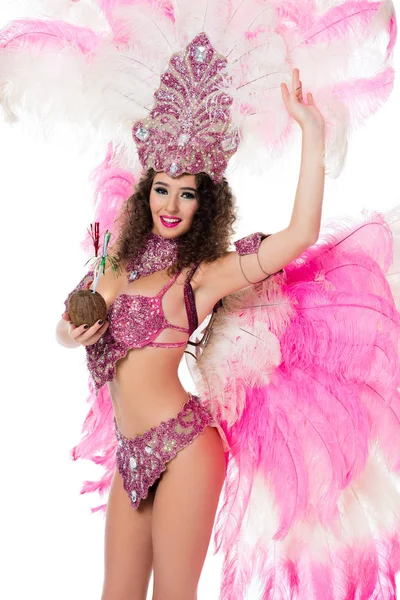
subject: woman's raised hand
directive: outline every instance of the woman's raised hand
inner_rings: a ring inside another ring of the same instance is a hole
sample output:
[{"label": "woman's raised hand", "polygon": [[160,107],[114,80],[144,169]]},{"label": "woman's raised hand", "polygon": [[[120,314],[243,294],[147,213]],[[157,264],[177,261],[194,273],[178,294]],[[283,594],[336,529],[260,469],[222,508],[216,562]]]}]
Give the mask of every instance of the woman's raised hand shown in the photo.
[{"label": "woman's raised hand", "polygon": [[87,325],[82,325],[78,327],[71,323],[69,314],[66,312],[62,314],[62,318],[69,323],[69,330],[68,328],[69,337],[74,341],[84,346],[93,345],[100,339],[107,329],[109,325],[108,321],[99,321],[91,327],[87,327]]},{"label": "woman's raised hand", "polygon": [[292,74],[292,90],[290,93],[288,87],[285,83],[281,83],[281,88],[283,100],[289,113],[299,124],[302,129],[309,127],[313,127],[319,130],[324,130],[325,126],[324,118],[316,106],[314,100],[312,93],[307,93],[307,104],[303,101],[302,84],[299,69],[295,68]]}]

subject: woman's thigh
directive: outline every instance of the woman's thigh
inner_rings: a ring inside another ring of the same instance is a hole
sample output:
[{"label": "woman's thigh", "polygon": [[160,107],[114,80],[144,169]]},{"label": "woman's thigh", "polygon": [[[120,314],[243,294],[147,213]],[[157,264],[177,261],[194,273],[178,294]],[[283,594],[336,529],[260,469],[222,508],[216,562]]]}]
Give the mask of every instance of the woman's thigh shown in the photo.
[{"label": "woman's thigh", "polygon": [[221,439],[216,428],[208,426],[191,444],[179,452],[174,459],[170,461],[155,494],[152,522],[154,585],[153,600],[195,600],[198,583],[208,548],[220,494],[225,476],[226,468],[225,455]]},{"label": "woman's thigh", "polygon": [[108,500],[105,531],[105,571],[102,600],[145,600],[152,569],[152,548],[151,527],[154,492],[150,491],[147,499],[143,500],[137,510],[131,506],[127,492],[123,489],[123,481],[119,471],[115,470]]}]

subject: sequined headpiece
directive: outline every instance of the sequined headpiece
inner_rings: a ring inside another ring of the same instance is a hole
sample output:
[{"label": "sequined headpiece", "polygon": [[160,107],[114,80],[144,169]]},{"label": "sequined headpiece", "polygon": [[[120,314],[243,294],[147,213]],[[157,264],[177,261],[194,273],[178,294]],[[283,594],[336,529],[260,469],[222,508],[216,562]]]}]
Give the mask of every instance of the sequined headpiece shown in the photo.
[{"label": "sequined headpiece", "polygon": [[133,136],[138,148],[140,162],[145,169],[153,168],[157,171],[164,171],[171,176],[178,176],[185,172],[192,174],[206,172],[212,179],[220,180],[227,166],[228,159],[237,151],[239,140],[238,134],[231,124],[230,113],[233,98],[226,93],[226,72],[227,60],[215,51],[205,33],[199,33],[184,51],[173,54],[170,60],[168,69],[161,77],[161,85],[154,95],[156,103],[147,118],[136,122],[133,127]]}]

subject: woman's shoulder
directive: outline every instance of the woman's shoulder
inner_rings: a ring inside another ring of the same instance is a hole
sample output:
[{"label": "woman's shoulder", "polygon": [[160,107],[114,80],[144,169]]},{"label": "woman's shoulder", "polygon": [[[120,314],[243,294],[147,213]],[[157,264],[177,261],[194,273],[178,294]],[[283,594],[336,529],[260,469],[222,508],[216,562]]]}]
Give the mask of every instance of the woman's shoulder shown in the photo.
[{"label": "woman's shoulder", "polygon": [[194,291],[203,286],[210,274],[214,272],[218,265],[230,252],[227,252],[215,259],[210,261],[204,261],[198,262],[187,267],[181,271],[184,275],[186,282],[190,282],[191,286]]}]

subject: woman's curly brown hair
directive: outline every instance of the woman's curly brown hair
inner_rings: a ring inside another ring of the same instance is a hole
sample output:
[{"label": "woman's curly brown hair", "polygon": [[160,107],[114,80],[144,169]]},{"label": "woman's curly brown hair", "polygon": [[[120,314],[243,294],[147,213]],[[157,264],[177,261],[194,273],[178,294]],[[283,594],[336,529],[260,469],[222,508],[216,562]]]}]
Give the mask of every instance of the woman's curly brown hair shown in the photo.
[{"label": "woman's curly brown hair", "polygon": [[[227,181],[224,177],[221,182],[214,182],[206,173],[200,173],[195,176],[199,206],[195,214],[190,231],[182,235],[178,247],[178,255],[177,262],[168,270],[171,274],[201,262],[213,262],[228,251],[234,223],[236,219],[235,201]],[[145,244],[147,236],[153,225],[150,207],[150,192],[156,171],[149,169],[137,184],[134,194],[128,198],[121,215],[122,221],[119,236],[116,244],[118,260],[131,260],[136,258]]]}]

